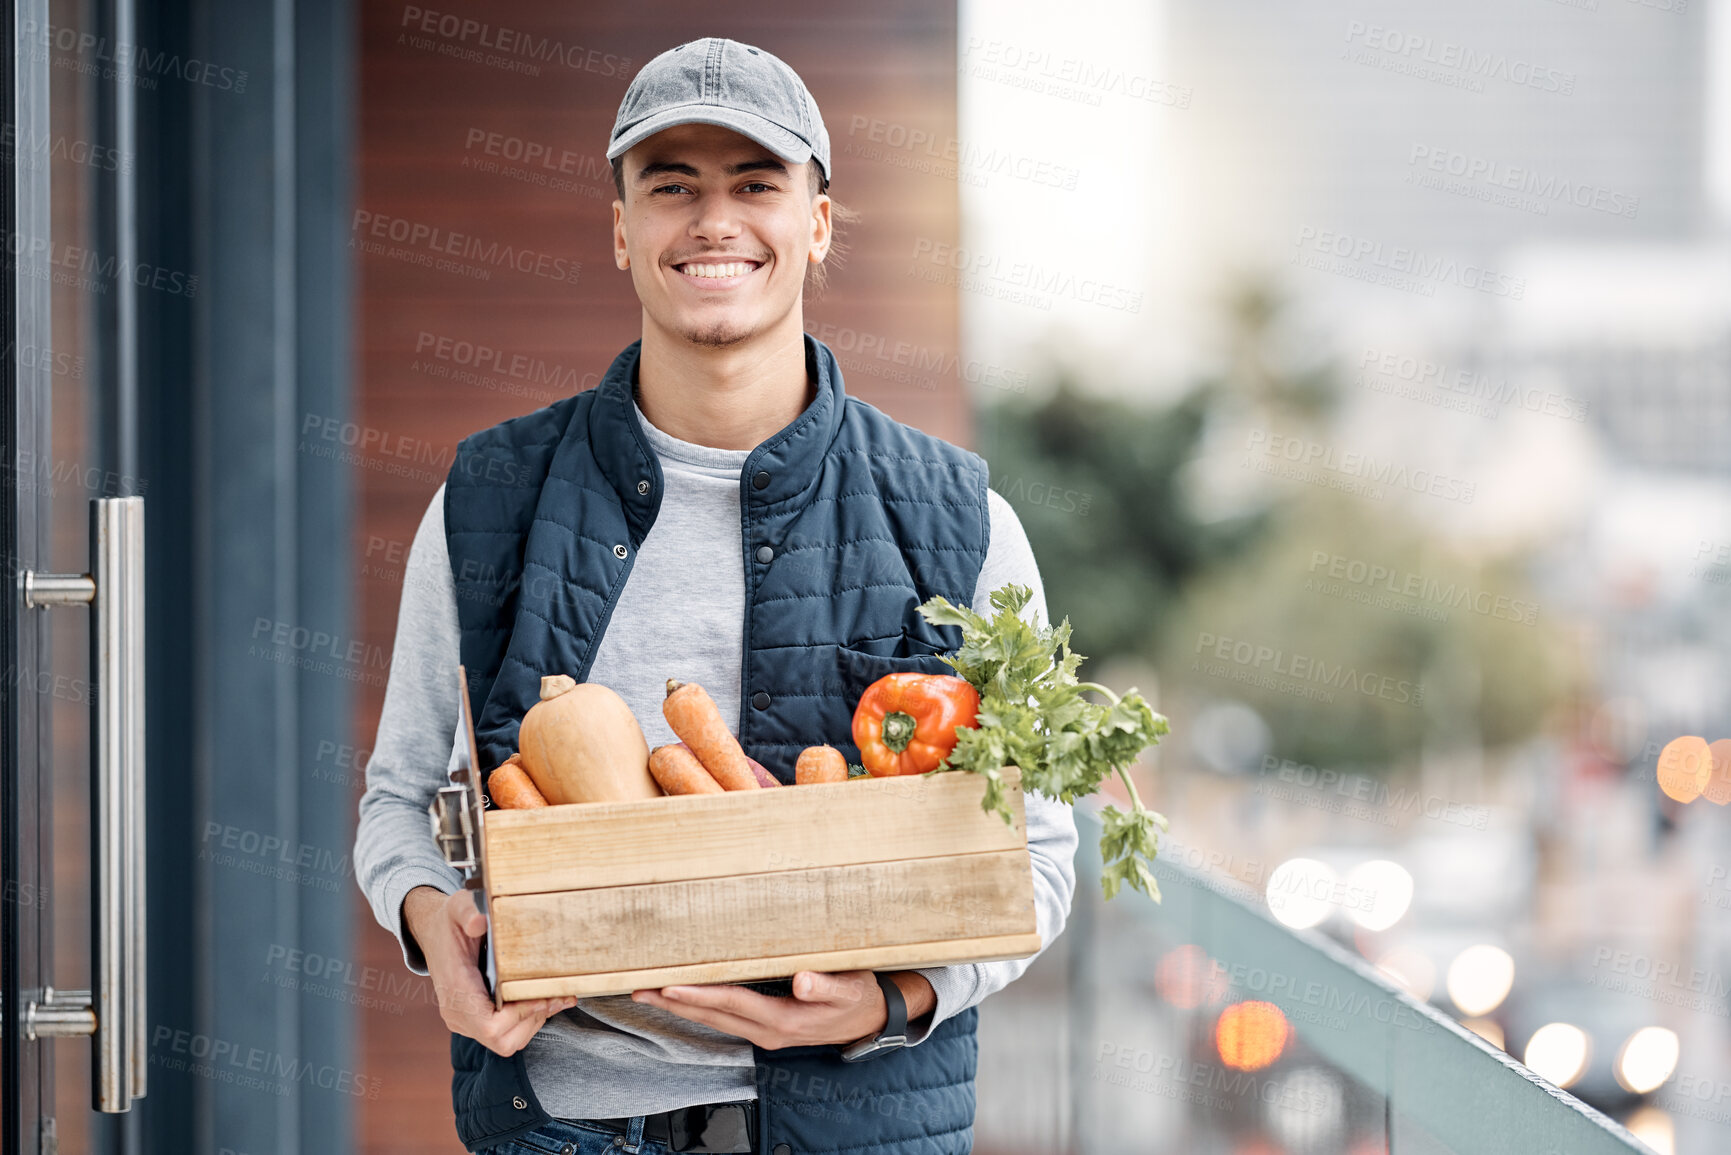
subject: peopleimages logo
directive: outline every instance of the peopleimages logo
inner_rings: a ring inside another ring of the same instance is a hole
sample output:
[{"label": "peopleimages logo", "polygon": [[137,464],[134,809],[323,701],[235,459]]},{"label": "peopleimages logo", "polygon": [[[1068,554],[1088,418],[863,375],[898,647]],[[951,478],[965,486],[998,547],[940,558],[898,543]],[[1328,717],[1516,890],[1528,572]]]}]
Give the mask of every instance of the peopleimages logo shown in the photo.
[{"label": "peopleimages logo", "polygon": [[443,44],[414,43],[414,47],[432,47],[442,55],[478,63],[517,65],[512,70],[538,76],[540,63],[558,64],[572,70],[592,73],[599,76],[623,78],[630,74],[632,59],[577,44],[568,44],[550,37],[408,4],[402,10],[400,39],[410,34],[439,38]]},{"label": "peopleimages logo", "polygon": [[[1490,199],[1489,194],[1504,191],[1528,195],[1535,200],[1532,206],[1518,199],[1508,201],[1509,206],[1548,215],[1548,203],[1566,203],[1576,207],[1632,219],[1637,216],[1639,197],[1586,182],[1579,182],[1524,166],[1518,166],[1445,148],[1415,143],[1409,156],[1409,165],[1442,176],[1452,177],[1468,186],[1486,186],[1476,192],[1433,183],[1424,186]],[[1420,171],[1421,183],[1426,172]]]},{"label": "peopleimages logo", "polygon": [[[1313,549],[1309,569],[1309,574],[1363,589],[1367,593],[1380,592],[1443,609],[1464,609],[1483,616],[1531,626],[1535,624],[1538,607],[1536,603],[1474,588],[1465,582],[1442,582],[1437,579],[1378,563]],[[1338,592],[1318,583],[1318,592],[1333,594]]]},{"label": "peopleimages logo", "polygon": [[1354,61],[1482,92],[1486,81],[1499,81],[1561,95],[1574,94],[1576,74],[1494,51],[1480,50],[1461,44],[1356,20],[1347,22],[1346,36],[1349,46],[1342,55]]},{"label": "peopleimages logo", "polygon": [[996,253],[974,250],[920,236],[915,241],[909,275],[933,283],[951,284],[1006,300],[1049,310],[1055,298],[1066,297],[1077,302],[1130,313],[1139,313],[1144,295],[1094,278],[1080,277],[1066,270],[1050,268],[1026,261],[1010,261]]},{"label": "peopleimages logo", "polygon": [[1380,500],[1380,485],[1471,504],[1476,496],[1476,483],[1425,469],[1411,469],[1386,458],[1380,459],[1363,452],[1339,450],[1334,446],[1299,437],[1254,428],[1248,435],[1246,464],[1254,464],[1258,457],[1290,463],[1297,471],[1299,480],[1333,476],[1350,480],[1355,484],[1335,486],[1343,489],[1368,488],[1367,496]]},{"label": "peopleimages logo", "polygon": [[493,269],[506,269],[573,284],[579,281],[581,262],[530,248],[511,245],[423,222],[357,209],[352,217],[350,246],[370,253],[489,281]]},{"label": "peopleimages logo", "polygon": [[942,138],[925,129],[855,114],[850,123],[849,137],[863,136],[867,144],[859,145],[851,141],[845,151],[871,159],[884,159],[900,167],[921,167],[912,161],[948,163],[947,172],[941,166],[933,171],[955,179],[958,173],[979,179],[966,182],[984,185],[986,176],[1002,175],[1068,191],[1074,190],[1080,175],[1077,168],[1003,148],[989,148],[951,136]]},{"label": "peopleimages logo", "polygon": [[[1401,245],[1385,245],[1382,241],[1307,225],[1301,227],[1296,238],[1294,263],[1346,276],[1421,292],[1432,282],[1450,284],[1473,291],[1519,300],[1524,298],[1526,280],[1475,264]],[[1344,265],[1318,264],[1331,259]]]},{"label": "peopleimages logo", "polygon": [[249,71],[164,51],[155,51],[133,42],[110,39],[63,24],[44,23],[28,18],[20,22],[17,44],[34,61],[44,61],[51,50],[68,56],[54,61],[57,66],[106,80],[127,80],[143,88],[154,89],[156,77],[171,77],[202,86],[241,94],[246,91]]},{"label": "peopleimages logo", "polygon": [[1551,390],[1526,387],[1508,379],[1498,380],[1473,369],[1450,366],[1444,362],[1368,346],[1360,357],[1358,383],[1372,391],[1417,400],[1494,420],[1504,407],[1584,423],[1590,411],[1589,401]]},{"label": "peopleimages logo", "polygon": [[1420,684],[1372,672],[1361,672],[1343,663],[1330,664],[1322,658],[1200,631],[1194,650],[1193,671],[1214,672],[1205,668],[1206,657],[1230,664],[1244,673],[1355,692],[1401,704],[1422,706],[1423,690]]}]

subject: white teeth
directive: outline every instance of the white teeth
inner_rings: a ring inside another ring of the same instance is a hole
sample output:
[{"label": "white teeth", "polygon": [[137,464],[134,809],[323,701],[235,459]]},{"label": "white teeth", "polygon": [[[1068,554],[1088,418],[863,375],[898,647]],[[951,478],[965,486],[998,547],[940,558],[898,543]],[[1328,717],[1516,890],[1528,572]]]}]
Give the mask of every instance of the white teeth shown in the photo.
[{"label": "white teeth", "polygon": [[742,275],[750,271],[754,266],[744,262],[733,262],[735,263],[702,265],[698,264],[687,264],[679,266],[682,271],[693,276],[713,278],[722,278]]}]

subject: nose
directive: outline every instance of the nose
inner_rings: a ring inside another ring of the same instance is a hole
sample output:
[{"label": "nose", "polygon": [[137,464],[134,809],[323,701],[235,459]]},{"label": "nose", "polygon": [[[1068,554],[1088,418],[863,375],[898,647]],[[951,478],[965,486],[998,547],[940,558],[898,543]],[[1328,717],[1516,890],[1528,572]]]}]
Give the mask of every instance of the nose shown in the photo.
[{"label": "nose", "polygon": [[723,190],[701,194],[693,208],[693,216],[689,231],[691,238],[713,242],[737,237],[741,231],[741,217],[734,199]]}]

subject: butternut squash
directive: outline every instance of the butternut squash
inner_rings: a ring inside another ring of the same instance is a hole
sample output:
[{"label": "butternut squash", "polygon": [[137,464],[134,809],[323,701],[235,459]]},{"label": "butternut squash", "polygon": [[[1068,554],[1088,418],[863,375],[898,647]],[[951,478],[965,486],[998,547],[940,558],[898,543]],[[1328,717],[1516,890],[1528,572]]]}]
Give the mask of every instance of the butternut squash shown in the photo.
[{"label": "butternut squash", "polygon": [[539,700],[524,716],[517,739],[523,767],[549,804],[636,800],[662,796],[663,791],[648,769],[649,750],[644,734],[626,703],[615,691],[596,683],[578,683],[566,674],[543,677]]}]

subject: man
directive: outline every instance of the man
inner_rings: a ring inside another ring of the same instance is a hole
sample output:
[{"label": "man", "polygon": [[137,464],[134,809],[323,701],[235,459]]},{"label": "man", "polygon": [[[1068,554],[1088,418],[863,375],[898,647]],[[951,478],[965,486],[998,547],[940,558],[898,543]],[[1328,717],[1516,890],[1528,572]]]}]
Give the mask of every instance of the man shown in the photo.
[{"label": "man", "polygon": [[[1028,614],[1045,614],[1038,571],[1021,527],[975,455],[910,428],[847,396],[832,352],[803,331],[802,284],[833,247],[829,140],[815,101],[789,66],[757,48],[714,37],[683,44],[648,63],[624,95],[609,147],[621,196],[614,204],[614,251],[643,305],[642,332],[595,388],[467,438],[421,523],[407,565],[394,660],[357,830],[356,874],[380,922],[399,937],[410,970],[431,975],[452,1040],[456,1125],[466,1147],[504,1152],[967,1152],[971,1146],[977,1002],[1022,974],[1031,960],[901,971],[794,975],[790,998],[729,984],[513,1003],[495,1011],[476,961],[486,922],[432,843],[424,810],[454,760],[458,661],[468,666],[483,771],[507,758],[543,673],[568,673],[618,690],[654,745],[674,740],[658,708],[669,675],[708,687],[748,753],[789,784],[798,750],[825,741],[857,760],[848,721],[864,686],[893,669],[951,672],[935,656],[959,644],[959,630],[926,624],[916,607],[935,593],[984,609],[991,590],[1015,581],[1037,591]],[[1039,931],[1047,946],[1062,930],[1073,892],[1076,831],[1069,806],[1029,792],[1025,807]]]}]

